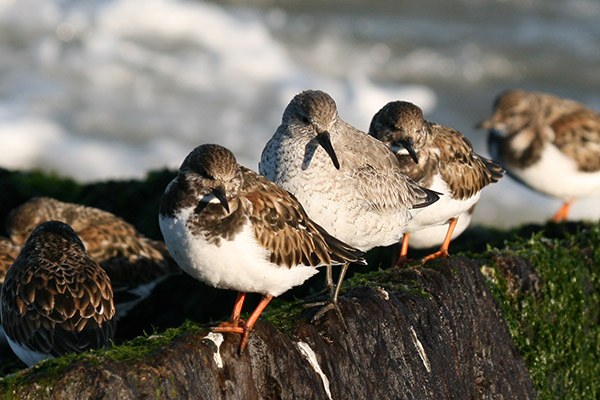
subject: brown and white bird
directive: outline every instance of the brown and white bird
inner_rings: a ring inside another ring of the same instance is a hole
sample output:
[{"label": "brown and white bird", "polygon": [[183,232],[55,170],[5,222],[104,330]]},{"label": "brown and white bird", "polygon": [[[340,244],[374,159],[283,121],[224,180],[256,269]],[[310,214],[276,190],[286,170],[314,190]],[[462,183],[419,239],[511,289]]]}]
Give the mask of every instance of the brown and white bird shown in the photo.
[{"label": "brown and white bird", "polygon": [[73,352],[77,353],[106,346],[113,337],[115,330],[115,310],[110,280],[105,272],[86,252],[82,242],[69,226],[59,221],[50,221],[41,224],[32,231],[20,253],[8,271],[2,286],[0,311],[2,323],[10,346],[18,357],[29,367],[43,359],[56,357]]},{"label": "brown and white bird", "polygon": [[[232,152],[222,146],[207,144],[196,148],[184,159],[177,176],[167,187],[161,201],[159,217],[160,227],[171,254],[183,270],[195,278],[217,288],[235,290],[239,292],[230,321],[212,329],[217,332],[241,333],[240,353],[245,348],[249,334],[259,316],[271,299],[300,284],[315,274],[318,266],[334,264],[364,263],[361,252],[334,238],[318,225],[311,221],[295,197],[269,180],[238,164]],[[262,300],[246,322],[239,319],[246,292],[262,293]]]},{"label": "brown and white bird", "polygon": [[562,200],[563,205],[552,219],[556,223],[567,219],[571,204],[578,198],[596,196],[600,195],[600,114],[580,103],[548,94],[517,90],[509,90],[499,94],[494,103],[494,112],[491,118],[477,125],[482,129],[489,129],[490,133],[489,139],[490,153],[503,163],[509,174],[522,183],[537,191]]},{"label": "brown and white bird", "polygon": [[436,124],[425,120],[421,109],[412,103],[403,101],[394,101],[388,103],[374,115],[369,128],[369,134],[385,143],[396,155],[402,172],[424,187],[442,194],[440,200],[416,214],[409,222],[404,236],[398,261],[403,263],[406,259],[410,234],[438,225],[448,225],[447,232],[439,250],[423,259],[425,261],[438,257],[448,257],[448,248],[459,218],[476,204],[484,187],[499,180],[503,175],[503,170],[500,165],[475,153],[470,142],[459,132],[451,128]]},{"label": "brown and white bird", "polygon": [[33,229],[40,223],[52,220],[62,221],[73,228],[84,244],[89,255],[105,269],[112,281],[119,318],[123,318],[134,306],[149,295],[157,284],[169,276],[180,271],[169,255],[166,245],[162,242],[149,239],[140,234],[132,224],[109,212],[97,208],[64,202],[48,197],[35,197],[10,212],[7,219],[7,229],[11,239],[17,245],[22,245],[26,240]]}]

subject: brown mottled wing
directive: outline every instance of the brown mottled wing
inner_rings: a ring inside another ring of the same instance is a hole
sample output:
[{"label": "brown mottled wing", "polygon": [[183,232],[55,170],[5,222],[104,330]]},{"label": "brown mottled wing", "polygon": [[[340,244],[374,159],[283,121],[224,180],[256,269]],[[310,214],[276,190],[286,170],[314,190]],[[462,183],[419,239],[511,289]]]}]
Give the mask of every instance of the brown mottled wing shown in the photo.
[{"label": "brown mottled wing", "polygon": [[[115,329],[115,312],[110,281],[105,272],[87,254],[73,254],[69,251],[64,251],[59,260],[24,252],[19,256],[9,271],[2,288],[2,323],[7,335],[18,342],[37,352],[59,356],[66,353],[83,351],[104,346],[113,337]],[[69,253],[68,258],[63,255]]]},{"label": "brown mottled wing", "polygon": [[553,121],[550,126],[554,130],[555,136],[554,143],[562,152],[566,154],[576,162],[580,171],[589,172],[600,171],[600,115],[582,106],[582,107],[576,110],[562,115]]},{"label": "brown mottled wing", "polygon": [[349,262],[364,262],[361,252],[332,237],[321,228],[310,220],[295,197],[280,187],[265,178],[246,168],[242,167],[244,184],[240,194],[251,204],[250,215],[250,220],[254,227],[255,233],[258,243],[270,252],[270,261],[278,265],[290,267],[299,265],[316,266],[330,264],[339,264]]},{"label": "brown mottled wing", "polygon": [[12,265],[19,254],[21,248],[13,243],[8,239],[0,236],[0,286],[4,280],[4,279],[9,267]]},{"label": "brown mottled wing", "polygon": [[72,203],[68,203],[46,197],[38,197],[30,200],[18,208],[11,212],[9,227],[11,231],[11,238],[24,242],[29,234],[38,224],[51,220],[56,220],[66,223],[72,227],[81,239],[84,244],[89,255],[101,265],[108,273],[116,288],[120,290],[127,290],[142,284],[148,283],[175,273],[180,273],[180,270],[170,256],[164,243],[148,239],[141,235],[132,224],[109,212],[95,208]]},{"label": "brown mottled wing", "polygon": [[164,242],[149,239],[141,235],[132,224],[111,213],[98,209],[75,204],[68,204],[69,206],[63,213],[64,218],[70,223],[81,239],[91,257],[98,262],[108,274],[113,284],[116,299],[119,303],[136,299],[138,295],[132,291],[141,285],[156,282],[170,275],[182,272],[172,259]]},{"label": "brown mottled wing", "polygon": [[497,182],[503,176],[504,172],[500,164],[480,156],[475,153],[469,140],[459,132],[451,128],[441,126],[436,124],[430,125],[434,133],[434,140],[435,146],[441,149],[440,153],[440,172],[443,178],[447,183],[454,198],[459,199],[464,199],[472,197],[484,187],[491,183]]}]

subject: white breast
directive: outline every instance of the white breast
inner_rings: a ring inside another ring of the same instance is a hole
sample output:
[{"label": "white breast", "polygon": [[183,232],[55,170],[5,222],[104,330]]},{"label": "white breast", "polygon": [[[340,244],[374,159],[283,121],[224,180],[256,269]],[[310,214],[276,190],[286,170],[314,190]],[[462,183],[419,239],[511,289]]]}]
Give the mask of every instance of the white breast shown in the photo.
[{"label": "white breast", "polygon": [[560,199],[566,200],[572,198],[594,196],[600,195],[600,172],[583,172],[578,170],[575,161],[568,157],[552,144],[548,144],[543,150],[539,161],[529,167],[522,169],[510,164],[505,164],[511,173],[523,182],[535,190]]},{"label": "white breast", "polygon": [[[409,247],[416,249],[424,249],[438,246],[442,244],[445,238],[448,228],[448,224],[445,224],[428,227],[410,234]],[[457,224],[452,236],[452,240],[453,240],[462,234],[470,224],[471,218],[471,214],[467,212],[463,212],[458,218]]]},{"label": "white breast", "polygon": [[203,234],[193,235],[185,225],[189,215],[193,212],[193,208],[185,209],[177,218],[159,217],[160,228],[171,255],[184,271],[195,278],[217,288],[228,289],[244,292],[253,292],[277,296],[295,286],[299,285],[318,272],[316,268],[309,266],[281,267],[268,261],[268,251],[259,245],[255,238],[252,226],[248,222],[242,231],[230,241],[222,239],[219,246],[206,240]]},{"label": "white breast", "polygon": [[413,216],[407,227],[407,232],[414,233],[423,229],[444,224],[451,218],[457,217],[468,210],[479,200],[480,192],[478,192],[473,196],[467,199],[461,200],[453,198],[447,185],[439,173],[434,178],[433,182],[429,189],[443,194],[438,201],[424,208],[412,210]]}]

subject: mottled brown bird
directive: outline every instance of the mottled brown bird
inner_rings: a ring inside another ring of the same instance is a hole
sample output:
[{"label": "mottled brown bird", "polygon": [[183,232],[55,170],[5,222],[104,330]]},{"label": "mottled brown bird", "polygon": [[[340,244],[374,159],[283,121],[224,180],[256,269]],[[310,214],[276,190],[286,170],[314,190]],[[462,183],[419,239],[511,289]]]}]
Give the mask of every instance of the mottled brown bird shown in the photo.
[{"label": "mottled brown bird", "polygon": [[58,221],[50,221],[41,224],[33,230],[15,261],[6,274],[1,293],[1,319],[9,344],[17,356],[25,363],[30,366],[43,359],[55,357],[74,352],[78,353],[107,345],[115,332],[116,314],[110,280],[106,273],[87,253],[76,233],[67,225]]},{"label": "mottled brown bird", "polygon": [[476,204],[484,187],[499,180],[503,175],[503,169],[499,164],[476,154],[470,142],[457,130],[424,120],[421,108],[412,103],[404,101],[394,101],[387,104],[374,115],[369,128],[369,134],[382,141],[395,153],[401,167],[401,171],[420,185],[441,194],[439,201],[423,209],[410,220],[403,238],[400,254],[397,258],[399,263],[406,262],[410,234],[435,226],[448,224],[446,235],[438,251],[424,258],[423,262],[438,257],[448,257],[448,248],[459,218]]},{"label": "mottled brown bird", "polygon": [[[315,274],[319,265],[365,263],[361,252],[332,237],[309,218],[300,204],[293,195],[262,176],[238,164],[233,154],[226,148],[216,145],[202,145],[193,150],[185,159],[176,178],[168,185],[161,202],[159,220],[163,235],[173,257],[182,269],[193,277],[217,288],[235,290],[239,292],[230,321],[212,329],[217,332],[241,333],[240,353],[245,348],[249,334],[259,316],[271,299],[300,284]],[[263,298],[246,323],[239,318],[246,292],[261,293]]]},{"label": "mottled brown bird", "polygon": [[572,203],[578,198],[596,196],[600,195],[600,114],[580,103],[548,94],[518,90],[510,90],[500,93],[494,102],[494,112],[491,118],[479,124],[478,128],[490,130],[489,142],[490,153],[503,163],[509,174],[522,183],[537,191],[562,200],[563,205],[551,220],[558,222],[566,220]]},{"label": "mottled brown bird", "polygon": [[119,318],[121,318],[140,301],[149,295],[157,284],[170,275],[179,271],[169,254],[165,244],[145,237],[137,231],[133,225],[111,213],[97,208],[64,202],[48,197],[35,197],[10,212],[7,221],[7,229],[11,239],[17,245],[22,245],[36,226],[41,223],[52,220],[58,220],[70,225],[80,238],[90,256],[104,268],[112,281]]}]

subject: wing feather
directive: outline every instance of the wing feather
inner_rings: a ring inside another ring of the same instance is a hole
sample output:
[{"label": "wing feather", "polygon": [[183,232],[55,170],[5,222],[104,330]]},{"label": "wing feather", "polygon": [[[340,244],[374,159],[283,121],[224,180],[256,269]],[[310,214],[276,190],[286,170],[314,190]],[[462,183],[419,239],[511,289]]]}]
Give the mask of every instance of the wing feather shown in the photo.
[{"label": "wing feather", "polygon": [[290,268],[299,265],[307,265],[314,266],[352,262],[364,262],[361,252],[335,239],[316,224],[311,221],[298,201],[293,195],[265,178],[246,168],[242,167],[244,185],[240,194],[249,202],[250,220],[254,228],[256,237],[260,245],[269,251],[271,262]]}]

